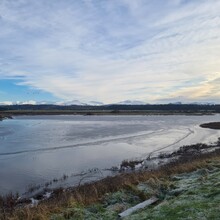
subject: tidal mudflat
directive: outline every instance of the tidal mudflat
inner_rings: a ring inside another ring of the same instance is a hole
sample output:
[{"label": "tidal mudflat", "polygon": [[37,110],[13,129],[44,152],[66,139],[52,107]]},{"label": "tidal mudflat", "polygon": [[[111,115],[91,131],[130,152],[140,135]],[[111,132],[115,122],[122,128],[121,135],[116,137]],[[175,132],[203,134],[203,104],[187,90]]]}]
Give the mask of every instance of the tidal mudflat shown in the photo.
[{"label": "tidal mudflat", "polygon": [[[0,193],[4,194],[11,191],[23,193],[33,186],[38,185],[42,186],[46,183],[51,182],[50,187],[57,187],[58,185],[67,186],[80,183],[83,173],[90,173],[91,170],[96,170],[95,175],[89,175],[84,178],[85,181],[104,177],[112,172],[104,169],[119,165],[125,159],[145,158],[150,154],[154,155],[165,151],[172,151],[183,145],[188,145],[198,143],[208,143],[215,142],[220,135],[220,131],[202,128],[199,125],[203,123],[219,121],[220,115],[192,116],[185,116],[171,115],[169,116],[20,116],[16,117],[12,120],[5,120],[0,123]],[[66,174],[69,178],[64,178]]]}]

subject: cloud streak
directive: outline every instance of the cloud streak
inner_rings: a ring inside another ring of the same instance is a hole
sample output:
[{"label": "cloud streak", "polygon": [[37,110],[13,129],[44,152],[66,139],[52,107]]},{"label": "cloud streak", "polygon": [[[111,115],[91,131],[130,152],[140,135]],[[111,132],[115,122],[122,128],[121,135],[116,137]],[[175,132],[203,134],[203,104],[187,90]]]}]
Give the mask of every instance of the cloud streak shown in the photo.
[{"label": "cloud streak", "polygon": [[0,55],[0,79],[11,78],[20,78],[21,82],[19,84],[42,90],[64,100],[79,99],[83,101],[98,100],[106,103],[115,102],[127,99],[135,99],[147,102],[156,102],[164,100],[171,100],[181,98],[187,101],[205,101],[212,100],[220,103],[220,95],[218,91],[218,86],[220,75],[219,62],[220,52],[220,2],[216,0],[204,1],[168,0],[145,1],[139,0],[135,1],[121,0],[103,1],[91,0],[79,1],[59,0],[49,1],[19,0],[15,1],[3,0],[0,3]]}]

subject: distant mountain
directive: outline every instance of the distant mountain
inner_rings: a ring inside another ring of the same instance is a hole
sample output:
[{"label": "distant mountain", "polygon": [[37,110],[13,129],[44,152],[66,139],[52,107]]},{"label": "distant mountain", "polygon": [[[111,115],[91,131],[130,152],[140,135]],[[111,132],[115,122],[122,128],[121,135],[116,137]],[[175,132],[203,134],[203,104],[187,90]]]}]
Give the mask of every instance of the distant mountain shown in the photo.
[{"label": "distant mountain", "polygon": [[87,103],[87,105],[98,106],[104,105],[104,103],[96,101],[91,101]]},{"label": "distant mountain", "polygon": [[[73,100],[71,101],[58,102],[55,104],[60,105],[67,106],[72,105],[87,106],[85,105],[92,106],[100,106],[105,105],[104,103],[96,101],[82,102],[78,100]],[[119,105],[143,105],[147,104],[141,101],[131,100],[124,100],[126,101],[122,101],[117,103],[111,103],[107,105],[111,105],[114,104]]]},{"label": "distant mountain", "polygon": [[211,102],[193,102],[188,104],[201,105],[215,105],[215,103]]},{"label": "distant mountain", "polygon": [[30,100],[28,101],[13,101],[15,102],[10,101],[6,101],[0,102],[0,105],[27,105],[28,104],[32,105],[41,104],[36,102],[37,101]]},{"label": "distant mountain", "polygon": [[101,102],[96,101],[82,102],[78,100],[73,100],[71,101],[58,102],[55,104],[60,105],[66,106],[75,105],[84,106],[88,105],[93,106],[98,106],[105,105]]},{"label": "distant mountain", "polygon": [[178,101],[176,102],[172,102],[168,104],[177,105],[186,105],[184,104],[188,105],[186,104],[191,105],[215,105],[215,103],[211,102],[185,102],[183,103]]},{"label": "distant mountain", "polygon": [[3,101],[5,102],[0,102],[0,105],[13,105],[13,102],[9,101]]},{"label": "distant mountain", "polygon": [[171,102],[173,103],[168,103],[170,104],[177,105],[181,105],[183,103],[181,102]]},{"label": "distant mountain", "polygon": [[[62,101],[56,102],[43,101],[39,102],[31,100],[27,101],[20,101],[12,102],[10,101],[0,102],[0,105],[28,105],[26,104],[35,105],[47,105],[47,104],[51,105],[68,106],[74,105],[81,106],[101,106],[105,105],[104,103],[97,101],[92,101],[84,102],[77,100]],[[145,105],[148,103],[141,102],[143,101],[131,100],[127,100],[116,103],[110,103],[107,105]]]},{"label": "distant mountain", "polygon": [[114,104],[123,105],[146,105],[147,103],[141,101],[133,100],[124,100],[126,101],[122,101]]},{"label": "distant mountain", "polygon": [[27,101],[13,101],[15,102],[10,101],[6,101],[0,102],[0,105],[5,105],[3,106],[7,105],[5,106],[10,105],[53,105],[57,104],[54,102],[44,101],[39,101],[29,100]]},{"label": "distant mountain", "polygon": [[36,101],[31,100],[27,101],[14,101],[16,102],[6,101],[0,102],[0,105],[28,105],[26,104],[33,105],[51,105],[68,106],[74,105],[83,106],[88,106],[86,105],[94,106],[98,106],[105,105],[101,102],[94,101],[86,102],[82,102],[78,100],[64,101],[57,102],[43,101],[38,102]]},{"label": "distant mountain", "polygon": [[[107,104],[107,105],[101,102],[97,101],[82,102],[78,100],[62,101],[57,102],[43,101],[39,101],[29,100],[27,101],[14,101],[16,102],[8,101],[4,101],[0,102],[1,107],[2,106],[19,105],[49,105],[68,106],[73,106],[71,105],[80,106],[100,106],[121,105],[129,106],[136,105],[151,105],[142,101],[134,100],[127,100],[116,103],[111,103]],[[215,103],[211,102],[193,102],[189,103],[185,102],[183,103],[179,101],[175,101],[177,102],[170,102],[169,105],[215,105]]]},{"label": "distant mountain", "polygon": [[78,100],[71,100],[73,101],[69,101],[57,102],[54,104],[64,106],[76,105],[83,106],[88,104],[83,102],[82,102]]}]

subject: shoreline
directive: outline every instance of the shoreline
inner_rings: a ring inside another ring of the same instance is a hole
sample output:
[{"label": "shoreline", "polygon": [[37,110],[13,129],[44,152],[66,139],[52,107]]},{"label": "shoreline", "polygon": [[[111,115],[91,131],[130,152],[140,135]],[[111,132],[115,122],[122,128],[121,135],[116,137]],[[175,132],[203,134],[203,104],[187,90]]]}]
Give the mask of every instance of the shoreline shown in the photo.
[{"label": "shoreline", "polygon": [[12,119],[12,116],[10,115],[3,115],[5,116],[1,115],[0,116],[0,121],[2,121],[8,119]]},{"label": "shoreline", "polygon": [[215,115],[220,113],[210,112],[198,112],[178,111],[156,111],[134,110],[130,111],[126,110],[114,111],[105,111],[107,110],[101,111],[89,111],[83,110],[81,111],[63,110],[46,111],[38,110],[31,111],[27,110],[15,110],[13,111],[0,111],[0,120],[5,117],[22,116],[38,116],[43,115],[41,116],[48,115],[76,115],[91,116],[114,115],[112,116],[132,115],[144,115],[148,116],[153,115],[165,115],[163,116],[170,115],[177,115],[194,116],[211,115]]},{"label": "shoreline", "polygon": [[[0,210],[5,210],[4,211],[5,219],[13,218],[14,219],[20,219],[21,214],[25,220],[27,215],[35,217],[43,211],[42,215],[45,215],[43,219],[49,219],[53,214],[57,214],[68,208],[71,203],[73,207],[77,207],[80,205],[83,209],[87,207],[103,201],[103,199],[106,195],[110,195],[125,190],[133,191],[133,188],[140,184],[151,181],[158,181],[162,178],[169,178],[174,175],[179,175],[183,173],[187,174],[201,168],[206,167],[209,162],[216,158],[220,159],[220,137],[214,145],[207,145],[201,144],[185,146],[175,152],[165,156],[173,158],[169,162],[157,167],[148,167],[149,169],[130,170],[130,172],[122,172],[117,175],[104,178],[100,180],[73,187],[65,188],[57,188],[50,192],[44,191],[45,192],[29,199],[22,199],[17,195],[13,195],[11,194],[5,197],[0,197]],[[143,201],[151,196],[157,196],[161,203],[162,201],[159,194],[142,194],[144,193],[134,191]],[[202,150],[215,147],[215,150],[211,152],[205,152]],[[1,216],[1,211],[0,212],[0,218]]]},{"label": "shoreline", "polygon": [[220,122],[211,122],[209,123],[201,124],[200,127],[205,128],[213,129],[217,130],[220,129]]},{"label": "shoreline", "polygon": [[[159,172],[160,173],[165,171],[170,173],[172,169],[177,169],[174,167],[180,166],[184,171],[184,164],[190,164],[195,162],[199,160],[205,160],[216,156],[220,156],[220,136],[215,143],[210,145],[198,143],[198,144],[183,146],[178,149],[178,150],[168,154],[160,154],[158,157],[148,158],[143,161],[122,161],[119,170],[114,170],[116,175],[104,177],[103,179],[82,184],[75,186],[64,188],[59,187],[54,189],[50,189],[46,188],[30,197],[26,197],[22,198],[17,195],[10,194],[5,196],[0,196],[0,207],[2,202],[9,200],[11,201],[11,207],[5,207],[6,209],[10,209],[17,210],[18,207],[22,208],[29,207],[36,207],[42,203],[53,202],[61,197],[66,196],[66,193],[71,196],[78,197],[78,193],[83,193],[86,189],[86,191],[93,190],[94,186],[98,189],[100,184],[103,188],[103,183],[107,187],[104,193],[112,192],[111,188],[114,188],[113,192],[121,189],[127,184],[135,184],[135,182],[142,182],[148,175],[150,176],[154,175]],[[83,203],[87,204],[87,198],[84,196]],[[10,206],[6,202],[6,206]]]},{"label": "shoreline", "polygon": [[[0,220],[1,218],[1,209],[9,216],[13,213],[13,214],[17,215],[22,209],[24,213],[26,209],[35,215],[35,210],[39,210],[42,205],[51,208],[53,213],[58,212],[50,206],[56,206],[56,201],[60,199],[61,203],[57,206],[66,207],[63,200],[66,202],[73,198],[76,203],[84,206],[98,202],[105,194],[116,192],[127,187],[127,185],[141,183],[149,179],[149,177],[160,175],[157,177],[159,178],[173,174],[173,170],[178,173],[187,172],[197,169],[197,161],[202,164],[211,158],[218,157],[220,158],[220,138],[218,138],[217,142],[210,144],[201,144],[201,143],[179,147],[179,149],[171,153],[160,154],[156,157],[148,158],[138,161],[122,161],[119,169],[111,168],[115,175],[105,177],[102,179],[89,182],[75,186],[64,188],[58,188],[50,189],[46,188],[30,197],[19,197],[19,195],[9,194],[5,196],[0,196]],[[199,126],[206,128],[215,129],[217,128],[211,123],[202,124]],[[214,125],[219,124],[219,122],[215,122]],[[184,169],[186,165],[188,168]],[[104,192],[102,189],[104,186]]]}]

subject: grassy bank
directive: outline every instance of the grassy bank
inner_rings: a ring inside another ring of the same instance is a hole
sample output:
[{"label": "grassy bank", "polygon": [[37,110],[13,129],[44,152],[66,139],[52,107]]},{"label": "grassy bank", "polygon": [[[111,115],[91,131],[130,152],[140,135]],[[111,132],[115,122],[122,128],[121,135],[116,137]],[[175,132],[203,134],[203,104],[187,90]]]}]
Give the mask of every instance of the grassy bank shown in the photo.
[{"label": "grassy bank", "polygon": [[[217,170],[220,166],[220,140],[215,145],[216,150],[208,153],[202,153],[206,148],[208,151],[210,146],[200,145],[185,146],[173,154],[176,159],[171,160],[169,163],[153,170],[143,170],[127,173],[122,173],[112,177],[108,177],[99,181],[72,188],[64,189],[56,189],[50,198],[41,200],[38,205],[32,207],[27,201],[19,201],[16,196],[10,195],[0,198],[0,204],[1,210],[0,219],[43,219],[63,219],[115,219],[120,212],[132,206],[153,196],[157,196],[160,200],[158,204],[152,207],[150,213],[153,215],[148,219],[161,219],[154,217],[154,208],[159,207],[165,207],[159,211],[163,211],[172,216],[176,213],[176,207],[172,210],[168,210],[169,205],[165,206],[161,204],[169,204],[173,198],[178,204],[178,196],[184,196],[179,189],[177,180],[182,175],[187,177],[190,172],[194,172],[200,170],[206,170],[204,176],[201,174],[198,178],[205,181],[208,174]],[[207,190],[214,193],[215,188],[211,187],[211,183],[207,183]],[[149,215],[144,211],[135,215]],[[134,215],[130,217],[136,219],[142,219]],[[187,181],[187,178],[182,178],[182,181]],[[217,175],[216,182],[220,181]],[[169,154],[165,156],[171,157]],[[174,176],[177,176],[176,181]],[[188,207],[186,203],[185,208]],[[174,195],[169,197],[170,194]]]},{"label": "grassy bank", "polygon": [[119,213],[141,202],[147,198],[154,196],[159,198],[158,202],[144,209],[130,215],[125,218],[134,220],[147,219],[151,220],[155,219],[159,220],[170,219],[168,220],[185,219],[210,219],[215,220],[219,219],[219,212],[220,192],[219,188],[220,174],[220,164],[219,157],[212,157],[204,161],[197,161],[194,168],[190,164],[190,169],[183,173],[176,170],[174,173],[168,176],[152,176],[146,180],[136,185],[128,185],[116,192],[107,194],[102,198],[101,202],[84,206],[71,206],[61,211],[61,213],[52,215],[51,219],[57,220],[76,219],[117,219],[118,213]]}]

